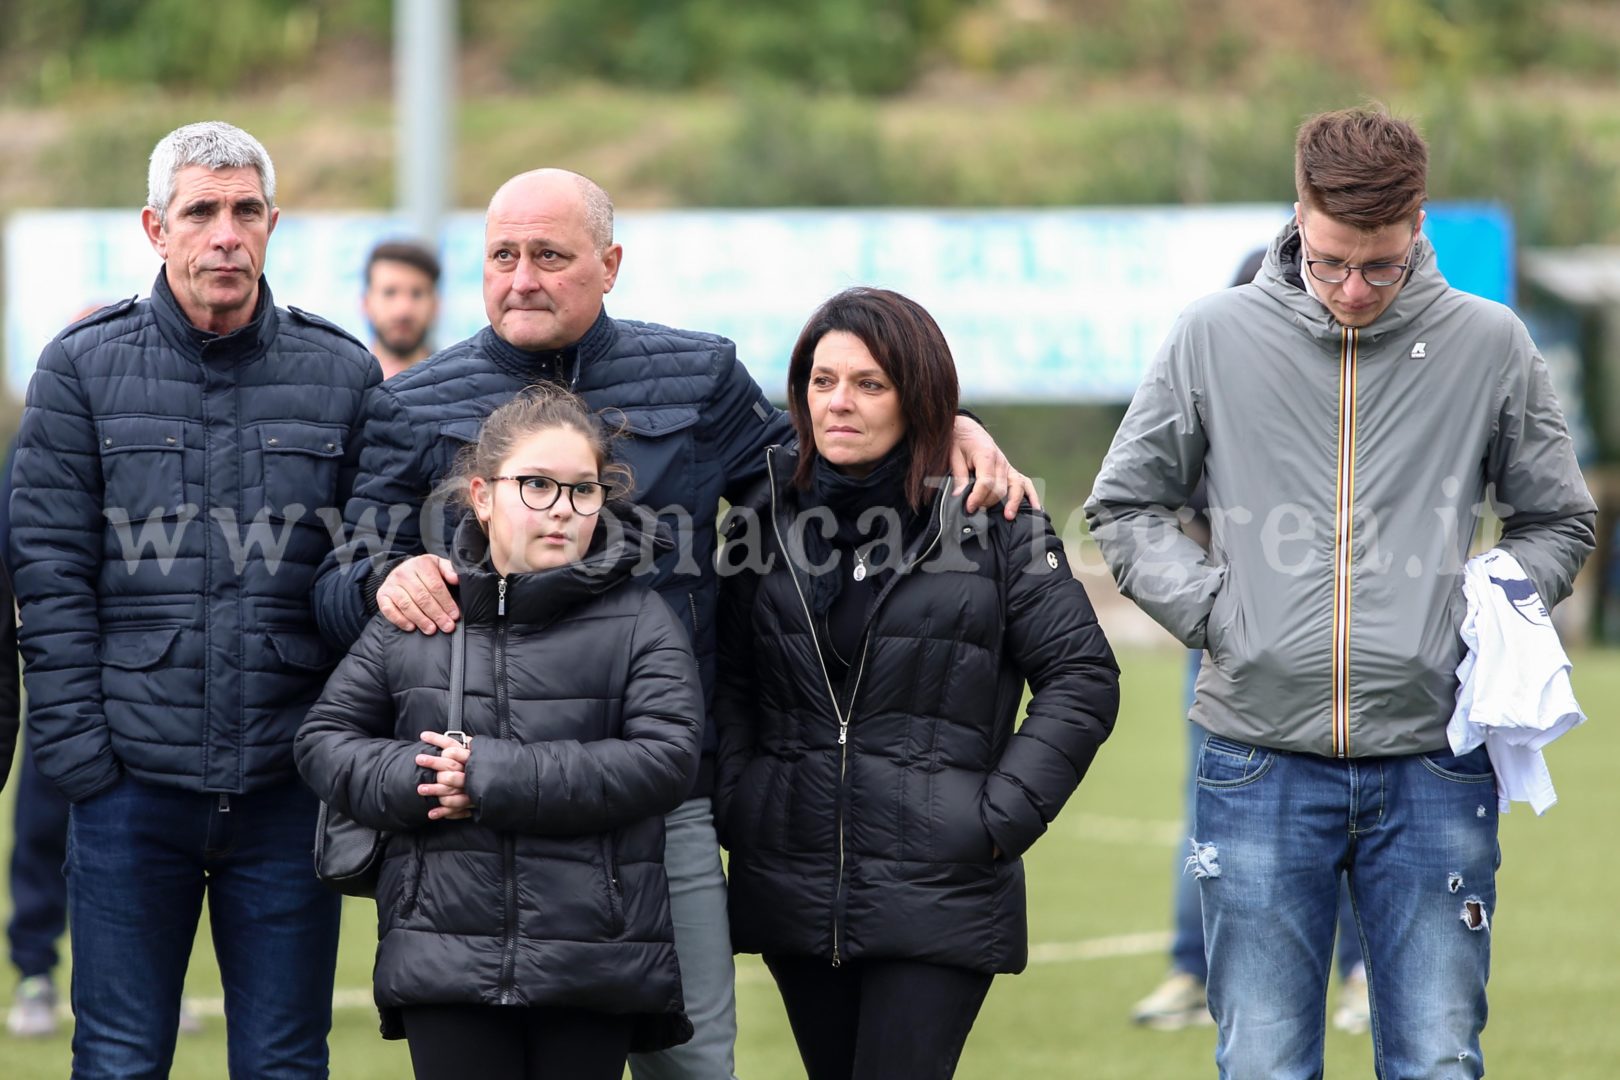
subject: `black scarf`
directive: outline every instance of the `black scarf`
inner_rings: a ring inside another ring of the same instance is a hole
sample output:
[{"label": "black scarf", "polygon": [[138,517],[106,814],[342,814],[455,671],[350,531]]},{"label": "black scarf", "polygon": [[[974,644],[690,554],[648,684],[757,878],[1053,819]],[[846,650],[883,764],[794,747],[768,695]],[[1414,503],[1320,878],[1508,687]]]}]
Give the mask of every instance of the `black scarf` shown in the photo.
[{"label": "black scarf", "polygon": [[[824,523],[811,520],[795,531],[802,534],[806,566],[832,565],[825,573],[810,572],[812,610],[817,617],[825,617],[856,568],[855,553],[859,552],[867,569],[862,582],[876,590],[898,569],[907,541],[914,535],[918,517],[905,499],[905,482],[912,462],[908,446],[903,441],[881,459],[868,474],[859,478],[840,471],[818,455],[814,464],[810,486],[802,500],[803,509],[823,507],[832,512],[836,527],[831,539],[823,535]],[[889,515],[873,514],[866,533],[859,530],[863,513],[874,508],[892,510],[899,518],[900,528],[897,537]]]}]

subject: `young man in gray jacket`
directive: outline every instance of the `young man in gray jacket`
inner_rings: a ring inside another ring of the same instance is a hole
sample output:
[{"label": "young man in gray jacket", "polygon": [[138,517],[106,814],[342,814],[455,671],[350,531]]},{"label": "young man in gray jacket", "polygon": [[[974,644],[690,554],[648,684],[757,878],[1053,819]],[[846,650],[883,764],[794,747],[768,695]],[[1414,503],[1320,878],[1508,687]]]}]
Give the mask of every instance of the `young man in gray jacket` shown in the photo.
[{"label": "young man in gray jacket", "polygon": [[[1378,110],[1321,114],[1301,126],[1296,147],[1296,215],[1276,238],[1254,284],[1202,298],[1183,312],[1140,387],[1099,474],[1086,514],[1120,588],[1189,647],[1208,650],[1191,716],[1210,732],[1200,752],[1190,871],[1200,879],[1220,1077],[1282,1079],[1322,1074],[1324,1009],[1340,871],[1346,871],[1367,950],[1377,1075],[1406,1078],[1479,1078],[1498,850],[1495,780],[1485,748],[1454,757],[1446,739],[1462,654],[1460,573],[1481,511],[1489,505],[1504,521],[1500,546],[1517,557],[1549,606],[1563,598],[1594,543],[1595,513],[1543,361],[1512,311],[1447,286],[1423,230],[1428,148],[1413,127]],[[1207,480],[1213,537],[1209,554],[1176,529],[1175,515],[1202,474]]]}]

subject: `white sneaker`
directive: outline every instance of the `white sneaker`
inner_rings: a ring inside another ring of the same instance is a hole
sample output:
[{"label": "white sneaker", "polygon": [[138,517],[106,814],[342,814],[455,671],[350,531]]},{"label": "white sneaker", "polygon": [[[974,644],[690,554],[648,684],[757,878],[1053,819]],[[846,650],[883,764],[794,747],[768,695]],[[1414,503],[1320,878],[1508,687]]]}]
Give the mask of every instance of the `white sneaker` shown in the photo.
[{"label": "white sneaker", "polygon": [[58,1024],[56,1013],[58,998],[56,989],[49,975],[39,975],[23,979],[17,987],[13,1003],[7,1015],[6,1028],[14,1036],[25,1038],[48,1037],[56,1033]]},{"label": "white sneaker", "polygon": [[1134,1006],[1131,1016],[1132,1022],[1156,1030],[1178,1030],[1190,1026],[1214,1024],[1207,1005],[1204,983],[1189,972],[1172,971],[1153,991]]},{"label": "white sneaker", "polygon": [[1367,978],[1364,966],[1356,965],[1342,981],[1337,1005],[1332,1018],[1333,1027],[1350,1034],[1366,1034],[1370,1028],[1370,1002]]}]

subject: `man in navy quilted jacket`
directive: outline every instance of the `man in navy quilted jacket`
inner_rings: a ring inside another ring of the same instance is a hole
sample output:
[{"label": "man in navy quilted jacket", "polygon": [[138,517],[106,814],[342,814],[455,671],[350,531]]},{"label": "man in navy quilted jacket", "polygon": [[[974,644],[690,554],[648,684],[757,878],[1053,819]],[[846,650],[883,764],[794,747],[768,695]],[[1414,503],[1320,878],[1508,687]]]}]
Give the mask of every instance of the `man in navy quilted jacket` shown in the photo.
[{"label": "man in navy quilted jacket", "polygon": [[314,315],[275,307],[261,268],[276,219],[274,166],[257,139],[226,123],[183,126],[161,140],[152,154],[142,226],[163,264],[148,299],[124,301],[73,324],[45,348],[28,392],[15,461],[11,548],[21,613],[32,744],[39,769],[71,803],[68,860],[75,1077],[165,1076],[172,1060],[185,970],[205,896],[224,990],[232,1078],[324,1078],[340,901],[312,873],[311,848],[318,803],[296,777],[292,737],[338,656],[317,632],[309,602],[315,571],[334,543],[320,510],[342,506],[353,484],[363,395],[380,377],[362,344]]}]

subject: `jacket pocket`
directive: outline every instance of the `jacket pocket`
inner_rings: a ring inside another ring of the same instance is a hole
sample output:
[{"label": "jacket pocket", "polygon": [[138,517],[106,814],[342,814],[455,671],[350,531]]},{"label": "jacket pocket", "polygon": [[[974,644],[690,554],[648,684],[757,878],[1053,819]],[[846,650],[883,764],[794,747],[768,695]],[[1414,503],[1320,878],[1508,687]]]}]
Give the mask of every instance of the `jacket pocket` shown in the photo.
[{"label": "jacket pocket", "polygon": [[1240,603],[1237,585],[1228,564],[1226,575],[1214,600],[1206,623],[1205,640],[1205,650],[1217,666],[1230,673],[1241,620]]},{"label": "jacket pocket", "polygon": [[100,640],[100,662],[106,666],[126,670],[144,670],[154,667],[168,654],[180,632],[179,627],[160,628],[124,629],[103,633]]},{"label": "jacket pocket", "polygon": [[700,418],[698,409],[687,406],[665,407],[624,409],[621,413],[607,412],[605,418],[611,426],[616,416],[622,416],[624,430],[630,437],[624,455],[633,470],[634,499],[654,510],[673,530],[679,527],[679,517],[664,514],[665,509],[688,506],[694,486],[694,476],[696,426]]},{"label": "jacket pocket", "polygon": [[607,907],[609,931],[616,936],[624,931],[625,925],[622,890],[617,859],[617,847],[612,833],[602,833],[599,838],[603,880]]},{"label": "jacket pocket", "polygon": [[332,507],[340,511],[337,487],[339,470],[344,451],[344,428],[296,421],[261,423],[258,428],[263,482],[263,506],[271,518],[291,520],[320,528],[316,510]]},{"label": "jacket pocket", "polygon": [[338,657],[318,634],[271,627],[265,633],[271,649],[285,667],[306,671],[324,671],[335,666]]},{"label": "jacket pocket", "polygon": [[185,464],[186,422],[174,419],[151,417],[115,417],[97,421],[97,433],[104,479],[103,502],[104,510],[125,513],[130,521],[141,521],[154,516],[170,518],[179,516],[186,503]]},{"label": "jacket pocket", "polygon": [[411,851],[406,857],[407,861],[404,868],[398,912],[398,917],[402,920],[410,915],[417,907],[420,899],[423,881],[425,856],[422,832],[418,831],[411,838]]}]

